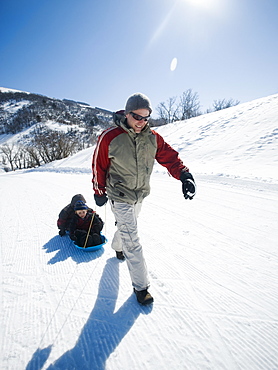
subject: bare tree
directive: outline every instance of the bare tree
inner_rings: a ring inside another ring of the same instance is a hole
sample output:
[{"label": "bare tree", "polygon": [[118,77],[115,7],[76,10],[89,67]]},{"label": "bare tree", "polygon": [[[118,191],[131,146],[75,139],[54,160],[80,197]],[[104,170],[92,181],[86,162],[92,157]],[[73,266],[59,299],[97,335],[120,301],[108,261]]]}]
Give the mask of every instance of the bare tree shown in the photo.
[{"label": "bare tree", "polygon": [[4,157],[10,165],[12,171],[13,170],[16,168],[16,162],[18,155],[18,147],[13,144],[10,145],[6,143],[0,147],[0,151],[1,151],[3,155],[3,159]]},{"label": "bare tree", "polygon": [[214,100],[213,105],[213,111],[217,111],[228,108],[234,106],[238,105],[241,102],[237,100],[235,101],[232,99],[227,100],[225,99],[219,100],[221,99],[217,100]]},{"label": "bare tree", "polygon": [[192,89],[189,89],[184,92],[180,98],[179,110],[179,114],[178,119],[181,120],[189,119],[193,117],[195,117],[201,114],[200,109],[200,105],[198,93],[194,92],[193,94]]},{"label": "bare tree", "polygon": [[170,97],[166,103],[164,102],[160,103],[156,109],[160,119],[164,121],[165,125],[166,123],[170,123],[176,120],[178,107],[175,105],[176,99],[176,97],[172,97],[171,99]]},{"label": "bare tree", "polygon": [[27,159],[26,164],[26,168],[32,168],[41,165],[40,158],[38,151],[35,146],[29,145],[25,147]]},{"label": "bare tree", "polygon": [[18,155],[17,155],[15,160],[16,166],[17,169],[21,169],[26,168],[26,154],[24,146],[20,145],[18,147]]}]

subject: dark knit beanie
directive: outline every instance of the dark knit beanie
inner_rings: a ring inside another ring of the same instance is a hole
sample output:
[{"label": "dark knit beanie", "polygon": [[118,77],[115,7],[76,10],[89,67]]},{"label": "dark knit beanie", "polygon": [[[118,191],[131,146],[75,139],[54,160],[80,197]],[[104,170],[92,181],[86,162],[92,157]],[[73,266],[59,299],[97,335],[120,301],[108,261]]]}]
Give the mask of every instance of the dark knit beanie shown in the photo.
[{"label": "dark knit beanie", "polygon": [[151,104],[149,99],[146,95],[139,93],[135,93],[129,97],[126,103],[125,110],[125,114],[127,114],[133,111],[140,109],[148,109],[151,115],[152,111]]},{"label": "dark knit beanie", "polygon": [[78,201],[84,201],[82,202],[86,203],[86,201],[83,195],[81,194],[77,194],[73,196],[71,202],[71,206],[74,208],[75,203]]},{"label": "dark knit beanie", "polygon": [[80,200],[76,202],[74,207],[74,211],[81,210],[87,210],[88,208],[88,206],[82,201]]}]

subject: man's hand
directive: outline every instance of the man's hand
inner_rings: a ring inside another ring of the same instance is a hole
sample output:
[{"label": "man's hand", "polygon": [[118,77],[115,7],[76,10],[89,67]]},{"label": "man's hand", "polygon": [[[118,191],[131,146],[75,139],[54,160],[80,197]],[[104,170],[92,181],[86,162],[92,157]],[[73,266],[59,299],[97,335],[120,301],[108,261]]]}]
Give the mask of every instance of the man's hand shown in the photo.
[{"label": "man's hand", "polygon": [[196,191],[196,186],[192,174],[188,172],[182,171],[180,177],[181,182],[182,180],[182,189],[185,199],[189,199],[192,200],[195,195]]},{"label": "man's hand", "polygon": [[104,194],[101,196],[95,194],[94,197],[96,205],[100,207],[106,204],[108,200],[108,198],[106,194]]}]

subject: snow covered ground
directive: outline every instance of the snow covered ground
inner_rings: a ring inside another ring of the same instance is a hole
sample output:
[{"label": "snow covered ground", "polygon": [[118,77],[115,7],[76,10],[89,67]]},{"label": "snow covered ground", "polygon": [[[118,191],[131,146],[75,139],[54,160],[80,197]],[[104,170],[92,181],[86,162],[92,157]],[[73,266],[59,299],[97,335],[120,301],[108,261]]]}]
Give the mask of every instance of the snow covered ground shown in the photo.
[{"label": "snow covered ground", "polygon": [[278,161],[277,132],[278,94],[191,120],[162,127],[158,130],[170,144],[180,151],[181,157],[194,175],[198,186],[196,198],[186,202],[182,196],[180,182],[168,176],[162,167],[156,165],[152,180],[152,193],[145,201],[139,220],[139,229],[151,280],[150,290],[155,300],[151,307],[141,307],[136,301],[125,262],[119,262],[109,246],[115,229],[113,217],[109,206],[96,209],[106,223],[104,232],[109,241],[102,250],[92,253],[77,250],[68,237],[60,237],[57,233],[56,222],[59,211],[78,193],[82,193],[90,206],[95,207],[91,187],[90,163],[93,147],[74,156],[34,170],[0,174],[1,260],[1,369],[17,370],[60,369],[157,370],[196,369],[237,370],[278,369],[278,223]]}]

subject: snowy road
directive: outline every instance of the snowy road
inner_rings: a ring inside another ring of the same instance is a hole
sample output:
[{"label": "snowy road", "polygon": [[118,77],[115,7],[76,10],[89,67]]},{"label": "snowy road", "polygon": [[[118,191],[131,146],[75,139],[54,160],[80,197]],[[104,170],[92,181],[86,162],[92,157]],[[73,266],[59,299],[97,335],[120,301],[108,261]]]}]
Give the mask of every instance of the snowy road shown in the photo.
[{"label": "snowy road", "polygon": [[[99,252],[88,253],[75,249],[68,238],[57,236],[56,220],[59,212],[76,193],[83,193],[89,205],[94,206],[89,174],[68,174],[36,171],[0,174],[1,220],[1,277],[2,281],[1,300],[1,369],[15,370],[56,369],[161,370],[178,369],[255,370],[278,369],[278,262],[277,239],[278,185],[216,176],[196,176],[198,191],[194,201],[186,201],[181,197],[181,183],[160,173],[152,176],[152,194],[145,200],[139,220],[139,229],[151,280],[150,291],[155,298],[154,306],[145,308],[138,305],[132,292],[130,280],[125,262],[119,262],[110,248],[110,242]],[[106,222],[105,234],[110,241],[115,230],[111,210],[103,208],[96,210]]]}]

